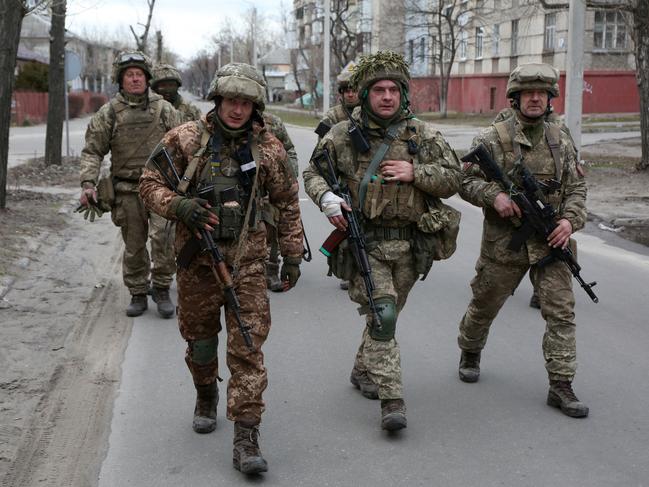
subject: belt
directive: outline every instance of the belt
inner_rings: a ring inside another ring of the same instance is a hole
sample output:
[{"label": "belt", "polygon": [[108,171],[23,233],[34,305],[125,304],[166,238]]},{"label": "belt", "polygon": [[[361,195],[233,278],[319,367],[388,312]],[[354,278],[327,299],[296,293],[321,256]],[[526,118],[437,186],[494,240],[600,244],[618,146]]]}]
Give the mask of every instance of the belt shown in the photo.
[{"label": "belt", "polygon": [[402,227],[394,227],[374,226],[368,227],[365,231],[366,238],[379,241],[390,240],[410,240],[414,234],[412,225],[408,226]]}]

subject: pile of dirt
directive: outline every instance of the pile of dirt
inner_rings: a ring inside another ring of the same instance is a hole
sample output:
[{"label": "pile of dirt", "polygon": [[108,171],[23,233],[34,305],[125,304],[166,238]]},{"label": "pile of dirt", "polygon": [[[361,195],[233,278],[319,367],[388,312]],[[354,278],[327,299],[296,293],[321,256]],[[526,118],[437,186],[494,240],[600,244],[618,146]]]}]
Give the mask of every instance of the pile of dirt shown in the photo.
[{"label": "pile of dirt", "polygon": [[24,186],[40,186],[47,187],[52,186],[75,187],[79,187],[79,183],[80,161],[79,157],[63,157],[61,165],[46,165],[43,157],[30,160],[26,163],[10,168],[8,172],[8,188]]}]

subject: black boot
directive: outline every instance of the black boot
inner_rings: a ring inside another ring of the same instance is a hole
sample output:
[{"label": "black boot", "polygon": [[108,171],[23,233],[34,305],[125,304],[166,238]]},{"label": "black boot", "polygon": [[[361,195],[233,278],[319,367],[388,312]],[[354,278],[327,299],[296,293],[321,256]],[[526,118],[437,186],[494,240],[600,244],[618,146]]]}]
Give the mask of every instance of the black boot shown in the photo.
[{"label": "black boot", "polygon": [[168,288],[153,287],[151,293],[153,301],[157,304],[157,310],[159,314],[162,318],[170,318],[174,315],[175,309],[174,305],[170,297]]},{"label": "black boot", "polygon": [[216,382],[205,385],[195,385],[197,393],[196,403],[194,413],[192,426],[194,431],[201,434],[211,433],[216,427],[216,411],[219,398],[218,390]]},{"label": "black boot", "polygon": [[567,380],[550,380],[550,386],[547,399],[547,404],[551,406],[559,408],[567,416],[578,418],[587,417],[589,412],[589,408],[577,398],[572,389],[571,382]]},{"label": "black boot", "polygon": [[148,307],[148,299],[146,294],[137,294],[132,296],[131,301],[126,310],[126,315],[130,317],[134,317],[142,315],[146,311]]},{"label": "black boot", "polygon": [[233,464],[234,468],[245,474],[250,475],[268,471],[267,461],[262,457],[258,442],[259,432],[258,425],[245,425],[240,422],[235,422],[234,427],[234,433]]},{"label": "black boot", "polygon": [[462,351],[459,366],[459,377],[463,382],[472,383],[478,381],[480,373],[480,364],[481,352],[472,352]]},{"label": "black boot", "polygon": [[406,408],[403,399],[389,399],[387,400],[381,400],[381,414],[382,412],[381,425],[382,429],[389,431],[396,431],[407,427]]},{"label": "black boot", "polygon": [[534,291],[533,294],[530,299],[529,306],[536,309],[540,309],[540,302],[539,297],[536,291]]},{"label": "black boot", "polygon": [[279,277],[279,263],[275,262],[266,262],[266,279],[267,289],[276,292],[283,292],[283,286],[282,282]]},{"label": "black boot", "polygon": [[355,367],[352,370],[350,377],[350,381],[355,388],[360,390],[363,396],[369,399],[378,399],[378,387],[368,376],[366,371],[361,371]]}]

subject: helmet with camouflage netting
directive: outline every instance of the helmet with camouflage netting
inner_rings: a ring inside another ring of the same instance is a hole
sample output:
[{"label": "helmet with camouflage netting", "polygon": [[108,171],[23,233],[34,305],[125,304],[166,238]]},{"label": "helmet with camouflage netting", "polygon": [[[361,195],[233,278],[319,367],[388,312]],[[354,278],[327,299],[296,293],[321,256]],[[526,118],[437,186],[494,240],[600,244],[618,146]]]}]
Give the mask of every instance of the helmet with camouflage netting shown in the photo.
[{"label": "helmet with camouflage netting", "polygon": [[408,84],[410,77],[408,65],[401,54],[396,53],[392,51],[378,51],[377,53],[366,56],[362,56],[354,69],[350,80],[351,84],[357,88],[360,97],[365,97],[365,91],[378,81],[383,80],[391,80],[396,82],[401,85],[403,92],[408,93]]},{"label": "helmet with camouflage netting", "polygon": [[265,107],[265,91],[266,83],[263,77],[258,70],[251,65],[237,62],[238,63],[230,63],[220,68],[216,73],[210,85],[210,89],[207,98],[209,100],[213,100],[218,96],[230,98],[243,98],[253,101],[262,112]]},{"label": "helmet with camouflage netting", "polygon": [[173,81],[177,82],[179,87],[182,86],[182,79],[179,71],[173,66],[169,64],[159,64],[154,67],[153,73],[153,77],[151,81],[151,86],[154,87],[158,83],[164,81]]},{"label": "helmet with camouflage netting", "polygon": [[350,61],[340,72],[336,79],[338,87],[338,91],[342,93],[345,90],[351,86],[351,78],[356,65],[353,61]]},{"label": "helmet with camouflage netting", "polygon": [[112,68],[112,79],[113,83],[120,84],[122,75],[125,70],[130,67],[137,67],[143,70],[148,80],[152,79],[152,64],[150,58],[141,51],[133,50],[127,50],[119,53],[114,60]]},{"label": "helmet with camouflage netting", "polygon": [[511,73],[507,85],[506,94],[507,98],[511,98],[516,94],[526,90],[546,90],[551,97],[559,97],[559,71],[554,67],[548,64],[542,63],[530,63],[517,66]]}]

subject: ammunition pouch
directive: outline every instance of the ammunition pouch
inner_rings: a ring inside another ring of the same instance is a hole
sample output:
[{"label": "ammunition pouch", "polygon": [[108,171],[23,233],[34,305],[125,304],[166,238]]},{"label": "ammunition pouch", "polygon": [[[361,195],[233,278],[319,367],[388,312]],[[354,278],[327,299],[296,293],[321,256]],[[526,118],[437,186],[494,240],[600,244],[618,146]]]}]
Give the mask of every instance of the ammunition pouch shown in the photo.
[{"label": "ammunition pouch", "polygon": [[219,221],[212,233],[214,240],[233,240],[239,237],[241,234],[245,213],[243,207],[237,204],[238,205],[219,205],[218,208],[217,214]]},{"label": "ammunition pouch", "polygon": [[338,278],[344,280],[349,280],[356,271],[356,265],[352,250],[349,243],[348,238],[340,242],[335,248],[330,251],[330,255],[327,257],[327,261],[329,268],[328,275],[333,275]]},{"label": "ammunition pouch", "polygon": [[461,217],[461,212],[435,198],[427,198],[428,211],[422,214],[417,224],[417,228],[411,241],[416,271],[423,275],[422,280],[425,278],[435,260],[446,260],[455,252],[457,245],[457,239]]},{"label": "ammunition pouch", "polygon": [[330,130],[331,128],[332,127],[323,121],[321,121],[318,125],[315,130],[315,133],[321,138],[325,136]]},{"label": "ammunition pouch", "polygon": [[417,222],[426,209],[423,193],[419,191],[410,184],[386,183],[379,177],[373,176],[367,185],[367,190],[362,210],[364,216],[370,220],[375,219],[379,217],[384,220],[396,220],[413,222]]},{"label": "ammunition pouch", "polygon": [[105,177],[98,180],[97,188],[98,206],[103,212],[111,211],[115,203],[115,189],[113,183],[112,177]]},{"label": "ammunition pouch", "polygon": [[375,326],[370,327],[369,334],[372,339],[379,341],[388,341],[394,338],[398,313],[397,312],[395,301],[393,297],[389,296],[376,298],[375,303],[381,322],[380,329]]}]

